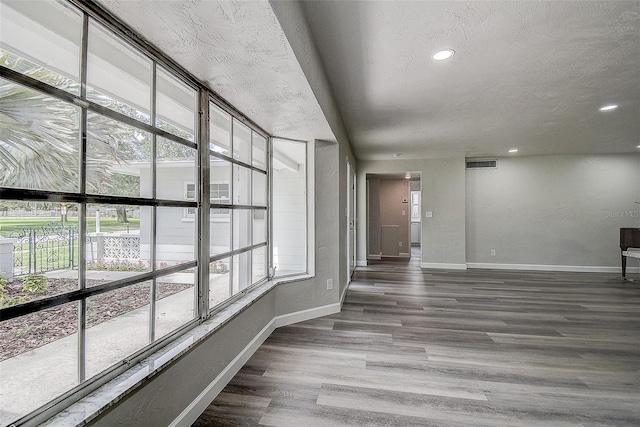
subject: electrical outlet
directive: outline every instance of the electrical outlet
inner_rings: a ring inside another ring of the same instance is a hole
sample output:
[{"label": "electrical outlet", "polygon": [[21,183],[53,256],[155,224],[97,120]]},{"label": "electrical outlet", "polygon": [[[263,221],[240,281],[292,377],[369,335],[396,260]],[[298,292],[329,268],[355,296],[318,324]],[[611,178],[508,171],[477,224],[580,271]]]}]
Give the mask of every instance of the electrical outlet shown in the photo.
[{"label": "electrical outlet", "polygon": [[402,247],[402,243],[401,240],[399,243],[399,247]]},{"label": "electrical outlet", "polygon": [[333,288],[333,279],[327,279],[327,290],[332,290]]},{"label": "electrical outlet", "polygon": [[495,249],[491,249],[491,256],[495,256],[496,255],[496,251]]}]

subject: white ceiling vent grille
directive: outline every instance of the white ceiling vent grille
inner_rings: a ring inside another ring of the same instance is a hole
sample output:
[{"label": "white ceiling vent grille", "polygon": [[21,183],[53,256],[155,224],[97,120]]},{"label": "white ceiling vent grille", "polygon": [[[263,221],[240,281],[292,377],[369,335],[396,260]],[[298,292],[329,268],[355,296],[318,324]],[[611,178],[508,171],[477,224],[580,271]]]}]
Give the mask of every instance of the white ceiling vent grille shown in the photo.
[{"label": "white ceiling vent grille", "polygon": [[466,159],[466,169],[497,169],[497,159]]}]

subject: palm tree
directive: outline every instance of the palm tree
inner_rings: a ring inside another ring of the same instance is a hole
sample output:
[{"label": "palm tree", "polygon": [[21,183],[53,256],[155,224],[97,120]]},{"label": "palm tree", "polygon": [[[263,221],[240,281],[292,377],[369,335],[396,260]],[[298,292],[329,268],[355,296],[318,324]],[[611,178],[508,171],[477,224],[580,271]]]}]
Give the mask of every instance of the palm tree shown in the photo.
[{"label": "palm tree", "polygon": [[[77,191],[79,116],[76,108],[33,90],[0,78],[0,185],[36,189],[52,189],[64,191]],[[52,74],[40,68],[31,72],[30,76],[41,80],[55,78]],[[5,64],[12,60],[4,50],[0,58],[0,63]]]},{"label": "palm tree", "polygon": [[[21,85],[0,78],[0,186],[78,192],[80,160],[79,150],[80,134],[80,108]],[[94,114],[89,116],[91,121],[88,126],[88,145],[91,154],[87,159],[87,185],[93,191],[105,194],[113,194],[113,186],[122,183],[112,179],[114,174],[109,165],[123,163],[125,158],[131,158],[132,147],[140,142],[131,143],[131,135],[108,118]],[[25,72],[29,76],[57,87],[64,87],[75,83],[58,74],[32,64],[32,68]],[[0,50],[0,63],[17,69],[24,60]],[[125,191],[125,195],[135,195]]]}]

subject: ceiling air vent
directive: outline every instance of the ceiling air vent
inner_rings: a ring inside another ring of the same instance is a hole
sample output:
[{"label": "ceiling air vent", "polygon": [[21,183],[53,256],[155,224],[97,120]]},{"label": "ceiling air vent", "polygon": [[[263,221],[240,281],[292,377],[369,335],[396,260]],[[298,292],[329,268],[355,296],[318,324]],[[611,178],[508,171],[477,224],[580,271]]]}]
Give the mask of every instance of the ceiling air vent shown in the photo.
[{"label": "ceiling air vent", "polygon": [[497,159],[466,159],[466,169],[485,169],[490,168],[494,169],[497,168]]}]

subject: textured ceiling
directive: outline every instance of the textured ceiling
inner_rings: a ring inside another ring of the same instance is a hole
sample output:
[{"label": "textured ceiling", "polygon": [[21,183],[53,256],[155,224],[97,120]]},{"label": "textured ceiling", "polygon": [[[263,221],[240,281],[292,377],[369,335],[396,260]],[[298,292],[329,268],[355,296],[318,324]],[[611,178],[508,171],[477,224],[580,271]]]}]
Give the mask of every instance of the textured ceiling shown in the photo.
[{"label": "textured ceiling", "polygon": [[[317,42],[327,76],[356,156],[360,159],[391,159],[393,153],[401,153],[400,158],[506,155],[509,148],[519,148],[519,155],[594,153],[633,153],[640,142],[640,1],[477,1],[389,1],[306,1],[302,3],[308,24]],[[336,140],[268,1],[215,0],[99,0],[101,4],[200,79],[270,133],[288,138]],[[447,47],[457,51],[449,61],[437,62],[430,57],[435,51]],[[610,103],[620,104],[617,110],[601,114],[598,107]]]},{"label": "textured ceiling", "polygon": [[[588,153],[633,153],[640,142],[640,2],[610,1],[443,2],[429,1],[309,1],[303,3],[305,14],[314,35],[356,156],[360,159],[391,159],[393,153],[401,153],[401,158],[422,158],[452,156],[487,156],[506,155],[509,148],[518,148],[521,155]],[[436,62],[430,56],[441,48],[453,48],[457,54],[448,61]],[[599,112],[599,107],[609,103],[619,104],[619,109],[606,113]]]},{"label": "textured ceiling", "polygon": [[99,0],[100,4],[212,89],[272,135],[303,140],[315,139],[336,140],[321,110],[271,7],[267,1],[159,0]]}]

